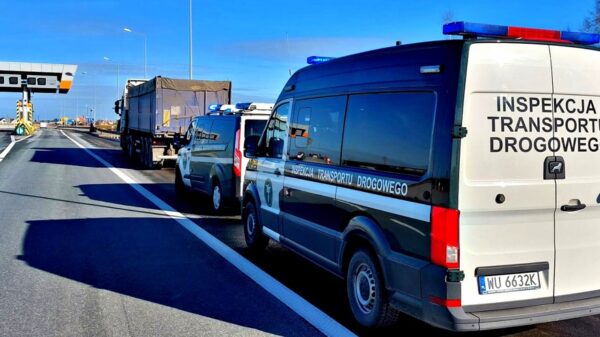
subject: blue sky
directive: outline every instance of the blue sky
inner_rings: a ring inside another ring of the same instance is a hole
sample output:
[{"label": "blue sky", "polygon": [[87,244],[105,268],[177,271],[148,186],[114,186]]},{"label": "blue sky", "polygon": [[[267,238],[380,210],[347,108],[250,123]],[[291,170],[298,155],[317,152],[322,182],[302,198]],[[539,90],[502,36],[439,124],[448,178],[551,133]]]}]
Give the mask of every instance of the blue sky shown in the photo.
[{"label": "blue sky", "polygon": [[[397,39],[405,43],[442,39],[442,23],[447,16],[456,21],[468,21],[556,29],[580,30],[584,18],[593,8],[594,0],[560,1],[474,1],[331,0],[311,1],[263,0],[193,0],[194,79],[233,80],[233,101],[274,101],[291,72],[305,66],[306,57],[312,55],[339,56],[393,45]],[[0,0],[4,13],[0,30],[1,61],[78,64],[78,69],[73,88],[68,95],[36,94],[33,99],[37,119],[49,119],[61,115],[71,116],[84,114],[86,107],[96,106],[98,118],[114,119],[113,103],[126,78],[143,78],[144,46],[143,35],[123,32],[124,27],[146,34],[148,43],[148,75],[181,78],[188,77],[188,0]],[[0,116],[13,116],[15,104],[20,94],[0,93]],[[117,62],[120,69],[117,83]]]}]

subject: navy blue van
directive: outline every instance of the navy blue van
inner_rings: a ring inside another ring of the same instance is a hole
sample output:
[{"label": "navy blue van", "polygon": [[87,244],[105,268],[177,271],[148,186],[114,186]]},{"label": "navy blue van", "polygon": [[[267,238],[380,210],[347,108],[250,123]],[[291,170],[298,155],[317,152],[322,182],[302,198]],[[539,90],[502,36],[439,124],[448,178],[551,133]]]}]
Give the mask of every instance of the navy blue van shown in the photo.
[{"label": "navy blue van", "polygon": [[599,164],[597,131],[593,132],[594,116],[600,106],[600,52],[588,44],[598,43],[598,35],[457,22],[444,26],[445,33],[465,36],[461,39],[397,46],[334,59],[298,70],[284,86],[262,136],[246,138],[245,156],[251,158],[245,178],[242,217],[247,245],[255,252],[265,248],[272,239],[345,280],[347,294],[354,318],[366,328],[392,325],[404,313],[449,330],[481,330],[536,323],[600,313],[600,206],[596,199],[600,189],[600,174],[588,168]]}]

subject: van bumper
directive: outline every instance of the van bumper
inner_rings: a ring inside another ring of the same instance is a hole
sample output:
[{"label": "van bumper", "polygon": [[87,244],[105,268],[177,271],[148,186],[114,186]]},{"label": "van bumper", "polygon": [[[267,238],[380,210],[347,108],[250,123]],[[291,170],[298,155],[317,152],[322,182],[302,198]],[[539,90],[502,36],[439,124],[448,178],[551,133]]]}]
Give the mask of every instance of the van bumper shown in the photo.
[{"label": "van bumper", "polygon": [[563,320],[600,314],[600,297],[595,297],[586,299],[567,302],[540,305],[513,309],[493,310],[469,313],[479,318],[479,330],[485,330],[535,324]]},{"label": "van bumper", "polygon": [[[391,305],[396,309],[436,327],[453,331],[476,331],[506,328],[529,325],[582,317],[600,314],[600,297],[596,291],[595,297],[573,300],[547,304],[534,303],[514,303],[520,307],[507,309],[503,308],[494,309],[494,305],[487,305],[485,310],[471,310],[467,307],[447,307],[433,302],[432,297],[455,299],[461,298],[460,282],[446,282],[446,270],[442,268],[423,261],[419,263],[412,259],[407,259],[401,254],[390,256],[380,256],[383,263],[384,275],[388,285]],[[503,303],[504,307],[509,303]]]},{"label": "van bumper", "polygon": [[404,296],[397,293],[392,296],[392,305],[397,308],[420,319],[433,326],[452,331],[476,331],[498,329],[538,324],[596,315],[600,315],[600,297],[586,299],[567,302],[532,306],[519,308],[473,312],[465,312],[462,307],[450,308],[430,303],[423,303],[421,316],[414,315],[415,311],[406,312]]}]

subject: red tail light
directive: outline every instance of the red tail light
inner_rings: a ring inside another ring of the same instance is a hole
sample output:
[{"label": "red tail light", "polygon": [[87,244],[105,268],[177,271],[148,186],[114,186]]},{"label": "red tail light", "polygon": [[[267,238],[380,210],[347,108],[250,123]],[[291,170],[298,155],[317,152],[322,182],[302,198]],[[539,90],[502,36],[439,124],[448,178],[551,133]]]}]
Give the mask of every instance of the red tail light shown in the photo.
[{"label": "red tail light", "polygon": [[459,268],[459,216],[460,212],[456,210],[433,206],[431,212],[431,261],[435,264],[448,268]]},{"label": "red tail light", "polygon": [[443,299],[435,296],[431,296],[430,298],[430,302],[438,305],[450,308],[453,307],[460,307],[462,306],[461,301],[460,299]]},{"label": "red tail light", "polygon": [[238,129],[235,136],[235,144],[234,157],[233,168],[235,176],[240,177],[241,175],[242,167],[242,154],[240,146],[241,137],[240,136],[240,130]]}]

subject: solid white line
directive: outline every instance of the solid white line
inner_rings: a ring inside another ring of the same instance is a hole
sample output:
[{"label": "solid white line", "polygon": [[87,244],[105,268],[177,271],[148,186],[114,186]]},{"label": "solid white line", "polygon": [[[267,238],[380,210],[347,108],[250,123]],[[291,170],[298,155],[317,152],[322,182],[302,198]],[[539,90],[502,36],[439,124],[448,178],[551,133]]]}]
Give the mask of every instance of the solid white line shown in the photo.
[{"label": "solid white line", "polygon": [[30,135],[16,141],[14,135],[11,135],[11,142],[0,154],[0,161],[1,163],[11,150],[15,144],[28,138],[32,136]]},{"label": "solid white line", "polygon": [[356,336],[352,332],[278,281],[212,235],[143,187],[130,177],[76,141],[61,130],[62,134],[76,145],[102,164],[174,220],[211,248],[256,283],[324,334],[328,336]]}]

